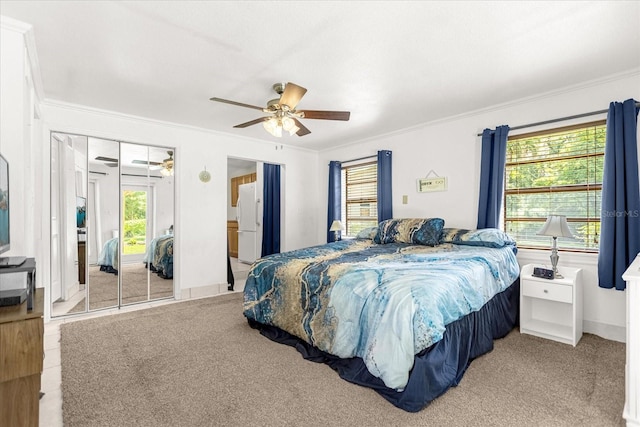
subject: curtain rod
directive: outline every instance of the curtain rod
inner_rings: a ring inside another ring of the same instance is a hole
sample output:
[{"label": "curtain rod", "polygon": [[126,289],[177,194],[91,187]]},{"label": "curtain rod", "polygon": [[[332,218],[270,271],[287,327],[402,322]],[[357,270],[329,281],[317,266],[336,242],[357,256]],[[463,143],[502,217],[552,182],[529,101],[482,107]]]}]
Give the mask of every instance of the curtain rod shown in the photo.
[{"label": "curtain rod", "polygon": [[350,162],[362,160],[372,158],[377,158],[377,155],[370,155],[372,156],[367,156],[354,159],[346,160],[339,162],[342,163],[348,163]]},{"label": "curtain rod", "polygon": [[[559,118],[544,121],[511,127],[509,130],[517,130],[541,125],[548,124],[580,118],[600,114],[607,113],[610,109],[601,110],[585,113]],[[636,107],[640,107],[640,102],[636,102]],[[484,134],[480,133],[476,136],[481,136]]]}]

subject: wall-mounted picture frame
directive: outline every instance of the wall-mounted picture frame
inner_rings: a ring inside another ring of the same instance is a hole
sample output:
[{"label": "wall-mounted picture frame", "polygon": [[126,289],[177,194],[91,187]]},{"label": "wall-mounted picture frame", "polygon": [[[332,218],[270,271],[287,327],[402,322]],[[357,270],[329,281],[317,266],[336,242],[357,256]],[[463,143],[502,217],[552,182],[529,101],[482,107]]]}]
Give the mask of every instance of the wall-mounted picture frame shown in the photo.
[{"label": "wall-mounted picture frame", "polygon": [[417,180],[417,191],[421,193],[428,192],[432,192],[447,191],[447,177],[433,177],[431,178],[422,178]]}]

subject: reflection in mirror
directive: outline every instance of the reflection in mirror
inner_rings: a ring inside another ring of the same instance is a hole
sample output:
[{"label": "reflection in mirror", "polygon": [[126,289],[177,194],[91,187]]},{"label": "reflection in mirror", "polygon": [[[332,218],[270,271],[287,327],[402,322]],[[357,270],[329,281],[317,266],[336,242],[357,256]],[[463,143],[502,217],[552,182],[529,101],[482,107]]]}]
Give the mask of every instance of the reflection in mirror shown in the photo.
[{"label": "reflection in mirror", "polygon": [[53,132],[50,139],[51,147],[51,294],[53,316],[79,311],[86,311],[86,290],[87,284],[86,269],[87,265],[86,248],[87,174],[88,138],[84,136],[63,134]]},{"label": "reflection in mirror", "polygon": [[122,225],[121,281],[123,305],[173,296],[173,213],[174,199],[173,168],[173,150],[164,148],[122,143],[121,148],[122,164],[121,175]]},{"label": "reflection in mirror", "polygon": [[88,230],[88,310],[94,310],[118,305],[118,245],[119,223],[119,142],[89,137],[88,216],[89,225]]}]

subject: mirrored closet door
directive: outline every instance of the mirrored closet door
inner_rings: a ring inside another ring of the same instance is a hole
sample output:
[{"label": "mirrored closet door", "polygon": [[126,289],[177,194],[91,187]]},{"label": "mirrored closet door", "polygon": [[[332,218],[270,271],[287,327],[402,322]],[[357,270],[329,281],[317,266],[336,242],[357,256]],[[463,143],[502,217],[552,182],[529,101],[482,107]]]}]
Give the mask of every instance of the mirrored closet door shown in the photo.
[{"label": "mirrored closet door", "polygon": [[53,132],[51,136],[51,286],[52,316],[59,316],[121,306],[163,298],[171,298],[174,294],[173,278],[174,150],[170,148],[128,143],[77,135]]}]

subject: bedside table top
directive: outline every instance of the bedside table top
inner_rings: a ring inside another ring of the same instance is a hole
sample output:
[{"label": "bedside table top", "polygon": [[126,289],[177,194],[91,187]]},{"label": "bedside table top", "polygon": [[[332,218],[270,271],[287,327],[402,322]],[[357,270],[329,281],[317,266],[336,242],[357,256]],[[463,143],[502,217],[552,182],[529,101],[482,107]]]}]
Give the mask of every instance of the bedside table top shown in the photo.
[{"label": "bedside table top", "polygon": [[552,283],[572,285],[580,273],[581,269],[559,266],[557,271],[564,277],[562,278],[547,279],[532,276],[534,267],[551,268],[551,267],[541,264],[528,264],[521,267],[521,279],[531,280],[543,283]]}]

